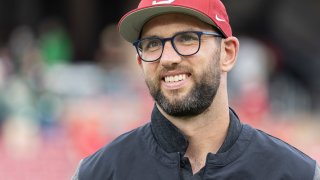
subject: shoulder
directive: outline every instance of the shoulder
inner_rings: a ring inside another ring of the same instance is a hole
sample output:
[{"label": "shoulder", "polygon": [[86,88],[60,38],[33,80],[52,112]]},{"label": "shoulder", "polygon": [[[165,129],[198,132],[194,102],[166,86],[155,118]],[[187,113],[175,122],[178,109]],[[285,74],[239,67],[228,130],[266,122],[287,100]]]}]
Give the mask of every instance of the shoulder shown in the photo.
[{"label": "shoulder", "polygon": [[307,155],[293,146],[280,139],[273,136],[263,131],[252,128],[254,132],[254,134],[248,150],[251,152],[251,157],[261,160],[265,166],[274,168],[279,167],[279,168],[284,167],[288,170],[290,169],[295,171],[295,173],[300,174],[308,174],[314,174],[316,163],[316,161],[311,158]]},{"label": "shoulder", "polygon": [[318,163],[315,170],[315,174],[313,180],[320,180],[320,167]]},{"label": "shoulder", "polygon": [[101,158],[105,158],[109,160],[109,161],[115,159],[118,155],[131,150],[137,148],[140,142],[144,142],[144,138],[149,138],[147,137],[151,135],[150,125],[149,123],[145,125],[125,133],[121,135],[114,140],[110,143],[93,154],[84,159],[82,163],[83,165],[87,163],[91,163],[93,161],[101,160]]},{"label": "shoulder", "polygon": [[149,140],[151,135],[152,137],[150,125],[149,123],[145,125],[121,135],[109,144],[95,152],[95,153],[87,157],[80,162],[78,173],[78,177],[98,177],[102,176],[105,177],[112,176],[113,171],[117,168],[118,164],[127,161],[127,157],[135,153],[134,151],[137,151],[138,148],[145,148],[145,147],[149,137]]},{"label": "shoulder", "polygon": [[291,160],[314,162],[311,158],[298,149],[282,140],[267,133],[261,130],[253,128],[249,125],[244,124],[239,137],[237,141],[241,146],[244,152],[250,156],[257,156],[256,158],[265,159],[266,161],[271,160],[269,161],[288,159],[293,159]]},{"label": "shoulder", "polygon": [[271,151],[272,154],[278,154],[278,155],[291,157],[293,156],[300,159],[310,159],[310,157],[305,154],[304,153],[293,146],[282,140],[265,132],[261,130],[256,129],[256,144],[257,144],[267,151]]}]

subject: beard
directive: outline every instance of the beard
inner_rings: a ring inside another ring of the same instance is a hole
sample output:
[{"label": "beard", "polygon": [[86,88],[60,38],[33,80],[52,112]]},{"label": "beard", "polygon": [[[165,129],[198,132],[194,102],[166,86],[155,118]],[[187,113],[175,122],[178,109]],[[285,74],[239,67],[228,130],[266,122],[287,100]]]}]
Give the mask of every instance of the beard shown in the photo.
[{"label": "beard", "polygon": [[[168,114],[172,116],[179,117],[186,117],[195,116],[200,114],[204,112],[212,103],[217,93],[220,83],[221,71],[220,73],[219,62],[220,58],[218,50],[214,55],[212,60],[210,64],[202,73],[198,78],[194,77],[195,84],[187,95],[181,99],[170,99],[164,95],[164,94],[161,90],[159,83],[153,83],[158,81],[153,81],[149,79],[146,79],[146,83],[149,89],[151,95],[157,104]],[[179,96],[179,90],[173,90],[170,92],[172,97]],[[180,67],[176,67],[177,69]]]}]

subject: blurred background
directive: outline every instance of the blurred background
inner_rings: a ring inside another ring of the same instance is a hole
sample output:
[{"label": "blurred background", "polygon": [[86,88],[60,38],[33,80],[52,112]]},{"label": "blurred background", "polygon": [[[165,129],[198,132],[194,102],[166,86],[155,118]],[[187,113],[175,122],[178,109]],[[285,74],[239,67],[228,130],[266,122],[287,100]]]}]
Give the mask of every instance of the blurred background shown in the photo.
[{"label": "blurred background", "polygon": [[[132,45],[123,41],[117,32],[115,25],[124,13],[137,6],[138,0],[109,1],[97,0],[0,0],[0,174],[0,179],[11,180],[43,180],[70,179],[79,161],[121,134],[149,121],[153,103],[135,60],[135,52]],[[320,1],[310,0],[240,0],[223,0],[229,13],[234,35],[238,37],[241,45],[237,64],[229,76],[230,106],[238,112],[242,121],[263,130],[292,144],[320,162],[320,81],[316,79],[320,76],[320,39],[318,33],[320,29]]]}]

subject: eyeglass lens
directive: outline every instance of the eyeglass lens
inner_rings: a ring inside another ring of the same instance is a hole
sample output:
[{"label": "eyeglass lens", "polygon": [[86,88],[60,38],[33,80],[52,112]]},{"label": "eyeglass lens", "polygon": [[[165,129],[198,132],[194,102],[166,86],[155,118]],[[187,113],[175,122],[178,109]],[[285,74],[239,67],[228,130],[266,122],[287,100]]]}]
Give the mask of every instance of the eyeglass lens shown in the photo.
[{"label": "eyeglass lens", "polygon": [[178,54],[183,55],[191,55],[197,52],[199,48],[200,42],[200,35],[195,32],[185,32],[177,34],[171,38],[164,39],[156,38],[149,38],[141,40],[138,44],[138,52],[141,58],[146,61],[154,61],[160,58],[162,54],[163,50],[164,44],[167,40],[171,40],[172,44],[173,47]]}]

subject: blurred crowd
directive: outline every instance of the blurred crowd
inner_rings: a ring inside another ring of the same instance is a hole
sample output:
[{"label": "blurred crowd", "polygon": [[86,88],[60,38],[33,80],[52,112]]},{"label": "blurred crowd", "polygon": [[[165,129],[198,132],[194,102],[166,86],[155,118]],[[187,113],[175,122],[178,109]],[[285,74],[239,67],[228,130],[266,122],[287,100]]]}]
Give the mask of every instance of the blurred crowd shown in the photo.
[{"label": "blurred crowd", "polygon": [[[62,24],[55,20],[46,20],[37,31],[27,26],[18,26],[11,33],[7,42],[0,43],[0,179],[69,179],[79,160],[95,151],[120,134],[147,122],[153,106],[153,102],[144,83],[143,77],[135,59],[135,49],[118,35],[115,24],[108,24],[101,32],[93,60],[79,63],[73,61],[73,45],[68,32]],[[282,1],[275,6],[269,5],[277,1],[256,0],[255,3],[238,2],[243,5],[226,2],[226,6],[230,7],[230,14],[236,34],[239,38],[241,46],[236,66],[229,75],[230,106],[238,112],[241,120],[263,130],[294,145],[320,162],[320,134],[317,130],[320,126],[319,116],[320,104],[320,84],[317,80],[320,58],[317,34],[320,24],[310,24],[306,19],[314,19],[317,12],[301,8],[300,1]],[[309,0],[313,8],[320,7],[319,2]],[[265,9],[265,17],[259,16],[259,9]],[[295,8],[304,13],[304,18],[297,15]],[[258,20],[264,19],[269,24],[261,25]],[[235,21],[235,13],[239,20]],[[266,17],[273,20],[267,21]],[[253,33],[244,26],[251,29]]]},{"label": "blurred crowd", "polygon": [[121,39],[114,24],[109,25],[101,32],[99,46],[95,53],[95,61],[89,62],[75,63],[71,61],[73,48],[68,34],[62,25],[55,21],[47,21],[37,35],[30,27],[25,26],[17,27],[10,36],[8,43],[1,47],[0,54],[0,134],[0,156],[2,160],[0,164],[0,179],[21,179],[31,177],[26,179],[68,179],[79,160],[96,150],[120,134],[133,128],[147,121],[153,105],[152,99],[148,95],[143,79],[135,60],[135,53],[130,44]]}]

